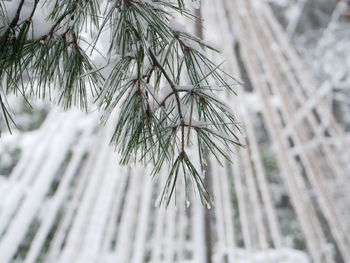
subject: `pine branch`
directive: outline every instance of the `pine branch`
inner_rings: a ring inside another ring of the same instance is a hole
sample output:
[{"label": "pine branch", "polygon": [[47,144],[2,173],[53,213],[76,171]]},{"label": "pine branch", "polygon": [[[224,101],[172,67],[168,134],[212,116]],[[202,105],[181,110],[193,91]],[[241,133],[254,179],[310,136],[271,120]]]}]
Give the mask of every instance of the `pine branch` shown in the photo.
[{"label": "pine branch", "polygon": [[184,117],[182,112],[180,98],[176,86],[171,79],[165,70],[157,60],[151,49],[149,49],[149,53],[153,63],[157,68],[159,68],[162,73],[167,80],[172,90],[172,93],[175,97],[179,116],[180,120],[181,132],[181,148],[180,157],[184,159],[185,151],[185,130],[184,132],[185,126],[185,122]]},{"label": "pine branch", "polygon": [[[140,0],[95,1],[97,0],[34,1],[28,17],[20,21],[24,1],[22,0],[14,17],[8,25],[0,39],[0,87],[6,94],[11,93],[50,99],[67,109],[76,104],[86,110],[89,106],[87,102],[89,88],[94,103],[98,105],[105,121],[117,107],[119,113],[111,141],[121,154],[121,165],[137,161],[153,165],[153,176],[167,167],[169,172],[161,200],[168,205],[175,191],[178,177],[182,175],[185,181],[187,199],[191,181],[204,203],[211,203],[211,198],[201,178],[206,162],[203,152],[208,148],[218,161],[222,163],[222,158],[230,159],[231,147],[239,144],[236,134],[240,130],[231,109],[215,96],[217,89],[233,91],[231,82],[238,83],[218,66],[206,57],[204,49],[215,50],[200,39],[169,24],[174,12],[178,13],[191,20],[197,20],[186,8],[183,1],[172,2],[165,0],[144,1]],[[34,17],[42,8],[52,10],[46,20],[48,31],[39,33]],[[3,118],[10,128],[11,116],[0,96],[0,106]],[[199,164],[194,163],[186,152],[198,153]],[[100,65],[95,67],[94,60],[99,61]],[[52,93],[58,94],[57,98],[52,97]],[[34,40],[34,31],[38,35]],[[88,35],[82,31],[89,31]]]}]

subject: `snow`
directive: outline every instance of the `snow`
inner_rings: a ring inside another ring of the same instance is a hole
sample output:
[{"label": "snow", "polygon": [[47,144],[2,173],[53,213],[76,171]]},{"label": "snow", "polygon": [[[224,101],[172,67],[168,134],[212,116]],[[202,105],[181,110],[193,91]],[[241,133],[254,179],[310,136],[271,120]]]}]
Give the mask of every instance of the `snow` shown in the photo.
[{"label": "snow", "polygon": [[[250,253],[242,249],[236,249],[233,258],[235,259],[234,262],[241,263],[309,263],[311,262],[305,253],[296,250],[284,248],[285,249],[275,250],[271,249],[269,250],[256,252],[254,253]],[[107,263],[112,262],[117,256],[112,254],[107,256],[103,261]],[[197,226],[204,222],[196,221],[195,223],[196,229],[197,233],[203,230]],[[187,262],[188,263],[197,263],[203,261],[191,260],[184,260],[183,263]],[[151,263],[169,263],[169,261],[148,261]],[[201,256],[204,256],[205,252],[203,250]],[[198,241],[196,245],[198,246]]]},{"label": "snow", "polygon": [[250,253],[243,250],[238,250],[236,255],[238,258],[236,262],[239,263],[271,263],[275,262],[282,263],[310,263],[308,256],[304,253],[300,251],[295,250],[286,248],[278,250],[269,249],[265,251],[261,251],[250,254]]},{"label": "snow", "polygon": [[207,46],[215,50],[219,51],[219,53],[222,53],[222,46],[227,43],[217,43],[213,41],[209,40],[201,40],[200,43],[201,43],[205,46]]},{"label": "snow", "polygon": [[[200,44],[200,41],[198,41],[187,39],[182,39],[185,44],[190,48],[199,52],[200,53],[204,52],[203,51],[203,49]],[[204,64],[202,63],[198,62],[201,64]],[[203,68],[205,68],[204,66]]]},{"label": "snow", "polygon": [[[9,189],[9,185],[8,178],[0,175],[0,193],[4,193]],[[0,215],[1,213],[1,212],[3,208],[3,206],[4,198],[1,198],[0,201]]]},{"label": "snow", "polygon": [[265,0],[266,2],[271,3],[282,6],[286,7],[291,1],[292,0]]},{"label": "snow", "polygon": [[13,0],[11,1],[3,1],[3,4],[7,12],[9,22],[10,21],[15,17],[15,16],[17,8],[20,2],[19,0]]},{"label": "snow", "polygon": [[200,8],[201,0],[192,0],[192,7],[195,9],[199,9]]},{"label": "snow", "polygon": [[174,18],[173,18],[171,19],[170,19],[169,23],[169,27],[175,31],[180,32],[186,32],[185,25],[184,25],[179,22]]},{"label": "snow", "polygon": [[[173,93],[173,90],[170,85],[165,85],[161,87],[159,93],[157,95],[157,101],[160,103],[168,96]],[[173,98],[167,98],[169,99],[165,102],[169,103],[169,101]]]}]

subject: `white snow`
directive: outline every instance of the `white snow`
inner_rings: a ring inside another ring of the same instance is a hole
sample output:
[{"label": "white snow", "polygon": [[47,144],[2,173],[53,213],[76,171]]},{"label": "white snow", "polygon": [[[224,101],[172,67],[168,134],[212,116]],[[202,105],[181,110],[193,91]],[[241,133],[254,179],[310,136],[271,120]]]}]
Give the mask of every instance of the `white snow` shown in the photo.
[{"label": "white snow", "polygon": [[192,7],[195,9],[199,9],[200,8],[201,0],[192,0]]},{"label": "white snow", "polygon": [[179,32],[186,32],[185,25],[184,25],[180,23],[174,18],[173,18],[171,19],[170,19],[169,23],[169,27],[173,30]]},{"label": "white snow", "polygon": [[251,254],[244,250],[237,250],[237,263],[270,263],[274,262],[279,263],[311,263],[308,257],[305,253],[296,250],[285,248],[284,249],[276,250],[271,249],[263,251],[256,252]]}]

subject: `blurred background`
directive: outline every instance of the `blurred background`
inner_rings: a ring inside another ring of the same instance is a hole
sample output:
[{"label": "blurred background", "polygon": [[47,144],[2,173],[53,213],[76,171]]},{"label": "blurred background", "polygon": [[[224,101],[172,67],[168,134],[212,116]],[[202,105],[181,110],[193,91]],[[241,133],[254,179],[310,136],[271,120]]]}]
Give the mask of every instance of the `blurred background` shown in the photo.
[{"label": "blurred background", "polygon": [[[219,47],[223,54],[209,54],[215,61],[225,60],[224,68],[244,84],[237,88],[237,96],[229,95],[223,97],[231,105],[243,127],[242,141],[245,146],[232,155],[233,164],[222,167],[210,162],[205,180],[214,198],[214,207],[203,207],[196,196],[191,197],[191,204],[185,207],[181,184],[177,188],[176,200],[179,205],[171,204],[169,208],[157,207],[157,200],[164,184],[162,176],[153,180],[147,176],[147,169],[138,166],[118,167],[118,156],[108,144],[112,125],[99,126],[99,116],[95,111],[87,115],[77,110],[66,112],[40,101],[31,101],[31,106],[19,97],[8,97],[17,126],[13,134],[3,133],[0,139],[0,263],[15,262],[60,262],[65,263],[154,262],[265,262],[297,263],[310,262],[350,262],[350,139],[350,2],[337,0],[202,0],[200,14],[203,19],[203,38]],[[0,130],[6,131],[6,124],[0,117]]]}]

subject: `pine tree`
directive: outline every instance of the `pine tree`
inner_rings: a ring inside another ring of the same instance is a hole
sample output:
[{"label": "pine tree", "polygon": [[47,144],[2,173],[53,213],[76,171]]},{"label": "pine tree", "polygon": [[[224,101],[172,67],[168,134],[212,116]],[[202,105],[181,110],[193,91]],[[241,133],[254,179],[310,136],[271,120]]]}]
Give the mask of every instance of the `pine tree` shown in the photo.
[{"label": "pine tree", "polygon": [[[174,17],[179,15],[194,21],[198,18],[191,14],[183,0],[41,0],[15,0],[0,2],[0,103],[2,116],[10,130],[16,120],[11,114],[5,98],[9,94],[16,94],[25,98],[35,97],[49,100],[60,105],[65,109],[75,106],[87,111],[90,99],[100,110],[104,121],[108,120],[112,113],[117,112],[117,120],[111,143],[116,146],[122,157],[121,164],[137,161],[153,165],[152,175],[158,174],[165,165],[169,171],[162,197],[162,201],[168,204],[173,193],[179,176],[183,176],[187,191],[193,183],[198,191],[204,204],[212,201],[202,179],[206,163],[205,153],[207,148],[221,164],[224,159],[230,160],[229,153],[234,145],[239,145],[237,134],[239,127],[231,110],[214,94],[219,90],[233,91],[231,86],[238,83],[205,55],[206,50],[218,51],[200,39],[184,30],[176,21]],[[193,156],[199,159],[199,166],[193,161]],[[188,152],[196,152],[195,156]]]}]

